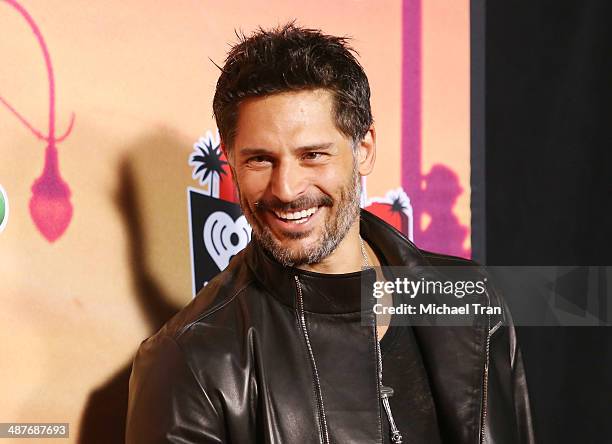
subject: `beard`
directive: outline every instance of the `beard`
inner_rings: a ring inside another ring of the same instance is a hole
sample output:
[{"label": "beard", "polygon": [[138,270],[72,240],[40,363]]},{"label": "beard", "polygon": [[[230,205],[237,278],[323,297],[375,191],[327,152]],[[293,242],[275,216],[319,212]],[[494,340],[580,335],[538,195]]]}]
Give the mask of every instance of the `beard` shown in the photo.
[{"label": "beard", "polygon": [[[253,238],[277,261],[287,267],[292,267],[319,263],[333,252],[344,238],[355,221],[359,217],[361,185],[356,156],[354,156],[353,166],[350,178],[341,188],[336,202],[327,194],[312,195],[301,197],[289,203],[284,203],[275,198],[257,201],[252,205],[244,199],[237,186],[241,206],[244,214],[252,228]],[[277,239],[270,228],[264,223],[260,214],[266,211],[273,211],[288,212],[309,207],[329,207],[325,218],[318,227],[314,227],[306,232],[283,232],[282,237],[289,239],[299,239],[306,238],[311,235],[313,231],[320,227],[321,233],[313,244],[307,247],[289,248],[282,245]]]}]

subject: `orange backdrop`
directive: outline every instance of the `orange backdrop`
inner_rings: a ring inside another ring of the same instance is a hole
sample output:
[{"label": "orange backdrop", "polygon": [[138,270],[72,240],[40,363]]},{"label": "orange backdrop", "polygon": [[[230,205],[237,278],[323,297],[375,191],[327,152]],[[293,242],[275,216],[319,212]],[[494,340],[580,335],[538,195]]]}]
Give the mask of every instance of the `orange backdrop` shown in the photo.
[{"label": "orange backdrop", "polygon": [[[0,269],[2,308],[0,312],[0,392],[2,396],[0,422],[55,421],[70,422],[72,442],[95,432],[97,427],[112,429],[123,404],[132,356],[142,339],[151,334],[167,316],[192,298],[192,287],[186,188],[199,186],[188,163],[194,142],[208,131],[216,131],[210,106],[218,71],[208,58],[221,64],[237,27],[247,33],[260,25],[267,28],[296,18],[299,25],[320,28],[329,34],[350,35],[371,81],[373,111],[377,127],[379,152],[376,169],[367,182],[368,197],[382,196],[401,185],[402,1],[341,0],[332,2],[240,1],[217,2],[198,0],[173,1],[109,0],[104,2],[19,0],[38,25],[48,47],[55,75],[56,109],[55,130],[61,136],[75,114],[73,131],[57,145],[60,176],[70,188],[72,212],[67,229],[51,243],[34,221],[29,208],[33,184],[44,169],[46,141],[38,139],[7,107],[0,104],[0,183],[10,203],[10,213],[0,237]],[[457,173],[462,190],[452,212],[465,227],[469,224],[469,1],[427,0],[421,7],[422,173],[441,161]],[[49,121],[48,79],[40,47],[29,25],[7,2],[0,1],[0,96],[44,135]],[[423,228],[430,222],[426,213],[417,223]],[[463,245],[469,249],[469,235]]]}]

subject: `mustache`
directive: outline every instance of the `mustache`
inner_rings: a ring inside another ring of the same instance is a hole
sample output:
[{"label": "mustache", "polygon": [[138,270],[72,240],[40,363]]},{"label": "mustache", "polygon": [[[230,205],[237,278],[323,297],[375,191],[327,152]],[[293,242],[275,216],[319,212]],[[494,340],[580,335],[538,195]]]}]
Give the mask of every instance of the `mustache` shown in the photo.
[{"label": "mustache", "polygon": [[317,196],[304,196],[290,202],[284,202],[275,197],[267,199],[262,199],[254,203],[255,212],[270,211],[287,212],[307,209],[317,206],[325,206],[329,207],[333,206],[333,199],[326,195],[321,195]]}]

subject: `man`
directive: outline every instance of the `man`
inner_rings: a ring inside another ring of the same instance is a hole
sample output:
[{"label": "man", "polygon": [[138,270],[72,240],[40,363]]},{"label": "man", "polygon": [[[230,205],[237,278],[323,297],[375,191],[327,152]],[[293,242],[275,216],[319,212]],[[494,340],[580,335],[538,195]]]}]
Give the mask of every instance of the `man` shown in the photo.
[{"label": "man", "polygon": [[[241,207],[253,230],[253,241],[195,299],[139,348],[131,377],[126,442],[131,443],[356,443],[411,442],[502,443],[533,442],[524,373],[512,326],[492,329],[491,319],[466,327],[402,327],[379,325],[373,312],[361,312],[361,279],[374,279],[370,266],[389,265],[417,267],[468,262],[419,250],[391,226],[359,208],[360,179],[373,170],[376,152],[376,135],[370,108],[368,79],[344,39],[289,25],[270,31],[261,30],[232,47],[218,81],[213,106],[221,139],[239,194]],[[502,304],[493,293],[493,303]]]}]

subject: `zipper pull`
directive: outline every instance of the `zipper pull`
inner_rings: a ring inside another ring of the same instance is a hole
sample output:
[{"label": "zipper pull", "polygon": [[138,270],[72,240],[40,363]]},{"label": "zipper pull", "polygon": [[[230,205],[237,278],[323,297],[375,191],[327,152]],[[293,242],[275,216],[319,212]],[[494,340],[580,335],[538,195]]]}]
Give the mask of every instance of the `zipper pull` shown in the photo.
[{"label": "zipper pull", "polygon": [[381,392],[381,399],[387,415],[390,426],[391,436],[391,442],[394,444],[403,444],[403,439],[401,433],[397,427],[394,420],[391,410],[389,399],[393,396],[394,392],[393,388],[388,386],[381,385],[380,394]]}]

